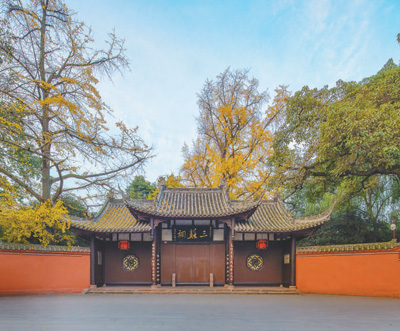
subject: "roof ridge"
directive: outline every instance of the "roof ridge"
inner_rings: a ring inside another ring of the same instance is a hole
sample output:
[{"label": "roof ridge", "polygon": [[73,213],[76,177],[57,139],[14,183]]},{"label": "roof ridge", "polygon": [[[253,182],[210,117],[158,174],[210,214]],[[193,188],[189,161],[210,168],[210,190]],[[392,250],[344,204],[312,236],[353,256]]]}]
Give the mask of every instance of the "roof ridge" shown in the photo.
[{"label": "roof ridge", "polygon": [[196,192],[203,191],[205,192],[210,191],[222,191],[221,187],[175,187],[165,186],[164,191],[174,191],[178,192],[180,191],[185,192],[192,191]]},{"label": "roof ridge", "polygon": [[277,202],[281,200],[267,199],[263,199],[259,202],[262,203],[279,203]]},{"label": "roof ridge", "polygon": [[96,223],[101,217],[107,209],[107,207],[111,202],[111,201],[116,199],[112,198],[107,198],[106,202],[103,205],[99,211],[93,219],[94,223]]},{"label": "roof ridge", "polygon": [[113,199],[109,199],[110,204],[115,204],[124,203],[124,202],[123,198],[117,198],[119,199],[115,198],[111,198]]},{"label": "roof ridge", "polygon": [[70,246],[71,247],[65,246],[49,245],[45,246],[37,244],[11,243],[9,243],[0,241],[0,249],[9,250],[25,250],[36,251],[59,252],[90,252],[90,247]]},{"label": "roof ridge", "polygon": [[223,197],[223,200],[227,206],[229,208],[234,210],[234,209],[231,202],[227,188],[227,184],[225,180],[223,180],[221,184],[221,185],[218,186]]},{"label": "roof ridge", "polygon": [[161,185],[158,193],[157,194],[155,200],[154,198],[154,203],[153,207],[160,208],[164,195],[165,189],[168,187],[165,185]]},{"label": "roof ridge", "polygon": [[395,248],[400,246],[396,239],[386,242],[363,243],[349,244],[339,244],[329,245],[313,246],[297,247],[297,253],[308,253],[329,252],[352,251],[372,250],[391,249]]},{"label": "roof ridge", "polygon": [[[276,203],[281,200],[277,200],[279,201],[272,199],[263,199],[259,200],[261,204],[266,203]],[[253,202],[258,202],[257,200],[259,199],[254,200],[250,199],[245,199],[241,200],[237,199],[231,199],[232,202],[248,202],[246,201]]]}]

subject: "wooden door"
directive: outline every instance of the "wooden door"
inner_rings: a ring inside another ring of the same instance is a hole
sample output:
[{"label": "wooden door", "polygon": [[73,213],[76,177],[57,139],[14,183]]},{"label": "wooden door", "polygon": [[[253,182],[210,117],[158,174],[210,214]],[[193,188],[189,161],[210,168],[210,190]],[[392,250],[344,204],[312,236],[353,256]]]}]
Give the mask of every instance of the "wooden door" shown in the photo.
[{"label": "wooden door", "polygon": [[172,274],[176,273],[176,280],[177,284],[209,284],[211,272],[214,276],[214,282],[218,284],[223,284],[225,276],[225,248],[224,244],[162,244],[161,249],[161,284],[171,284],[172,280]]}]

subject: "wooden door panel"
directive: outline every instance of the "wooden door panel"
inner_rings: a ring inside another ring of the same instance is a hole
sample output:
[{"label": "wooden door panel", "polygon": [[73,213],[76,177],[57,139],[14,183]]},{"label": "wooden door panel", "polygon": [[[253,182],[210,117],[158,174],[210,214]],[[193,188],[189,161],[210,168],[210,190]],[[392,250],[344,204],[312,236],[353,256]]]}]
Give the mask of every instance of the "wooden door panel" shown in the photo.
[{"label": "wooden door panel", "polygon": [[193,271],[193,277],[192,282],[197,283],[205,283],[209,282],[210,266],[210,245],[198,245],[193,247],[192,251],[193,255],[193,261],[192,265]]},{"label": "wooden door panel", "polygon": [[161,247],[161,283],[165,284],[168,283],[168,284],[172,283],[172,273],[176,273],[175,266],[175,249],[176,245],[168,245],[162,244]]},{"label": "wooden door panel", "polygon": [[214,276],[214,282],[216,283],[223,284],[225,281],[225,245],[223,244],[214,244],[212,246],[211,267],[210,267]]},{"label": "wooden door panel", "polygon": [[193,282],[193,249],[192,245],[176,245],[175,250],[175,259],[176,281],[178,283],[189,283]]}]

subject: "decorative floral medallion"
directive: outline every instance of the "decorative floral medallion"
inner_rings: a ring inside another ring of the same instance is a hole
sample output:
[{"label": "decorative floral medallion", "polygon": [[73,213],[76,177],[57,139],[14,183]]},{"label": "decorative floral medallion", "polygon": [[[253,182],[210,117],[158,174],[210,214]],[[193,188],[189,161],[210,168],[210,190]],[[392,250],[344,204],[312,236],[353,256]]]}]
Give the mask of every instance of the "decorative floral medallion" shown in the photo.
[{"label": "decorative floral medallion", "polygon": [[252,271],[258,271],[262,269],[264,265],[264,260],[262,256],[258,254],[252,254],[247,257],[246,262],[247,267]]},{"label": "decorative floral medallion", "polygon": [[136,270],[139,266],[139,260],[137,256],[135,255],[126,255],[128,256],[124,257],[122,265],[125,271],[132,271]]}]

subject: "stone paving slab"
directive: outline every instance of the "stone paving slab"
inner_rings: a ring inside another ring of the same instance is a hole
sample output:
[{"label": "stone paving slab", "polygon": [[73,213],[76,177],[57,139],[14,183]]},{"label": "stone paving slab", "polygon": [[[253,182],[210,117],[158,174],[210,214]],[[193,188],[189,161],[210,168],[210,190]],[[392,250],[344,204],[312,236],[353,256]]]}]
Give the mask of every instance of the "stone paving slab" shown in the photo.
[{"label": "stone paving slab", "polygon": [[105,287],[91,288],[82,292],[85,294],[255,294],[294,295],[300,294],[300,291],[294,288],[278,287],[242,287],[238,286],[234,287],[217,287],[193,286],[179,286],[174,288],[170,286],[156,287],[124,286],[109,286]]},{"label": "stone paving slab", "polygon": [[273,330],[319,331],[324,330],[400,331],[400,299],[318,295],[271,296],[251,295],[122,295],[59,295],[12,297],[0,297],[0,331],[37,330],[55,331],[74,330],[143,330],[147,331],[158,330]]}]

